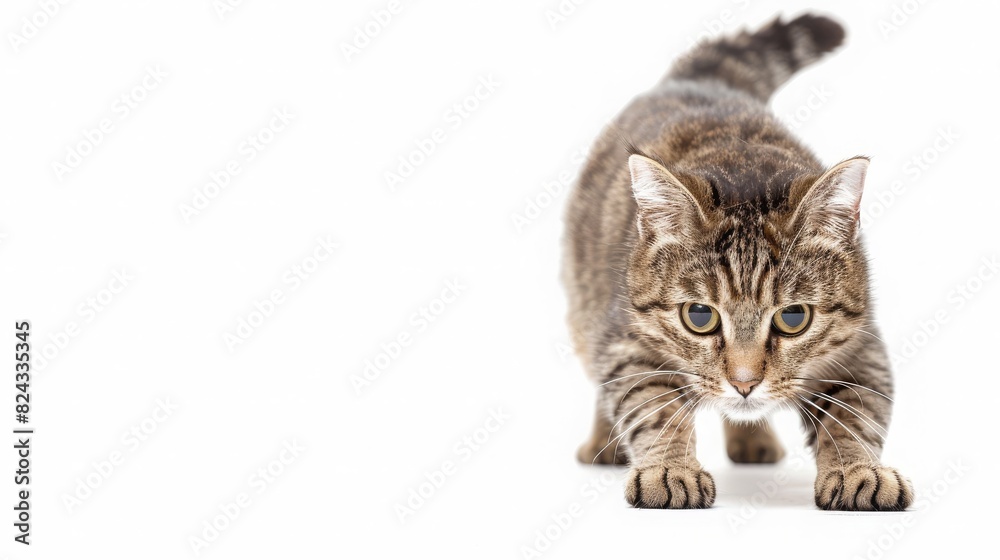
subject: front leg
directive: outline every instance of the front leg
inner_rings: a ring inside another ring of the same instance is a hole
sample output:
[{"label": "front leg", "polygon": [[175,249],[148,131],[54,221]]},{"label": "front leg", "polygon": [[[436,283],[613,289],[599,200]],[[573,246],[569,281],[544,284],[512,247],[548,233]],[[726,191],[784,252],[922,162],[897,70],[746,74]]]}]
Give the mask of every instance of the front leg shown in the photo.
[{"label": "front leg", "polygon": [[704,471],[695,457],[694,415],[697,398],[691,395],[692,377],[683,374],[662,372],[648,363],[639,362],[615,367],[615,381],[601,387],[603,409],[613,421],[610,446],[622,446],[631,466],[625,489],[626,500],[633,506],[643,508],[704,508],[713,505],[716,493],[714,481],[710,474]]},{"label": "front leg", "polygon": [[[914,499],[912,484],[895,469],[882,465],[880,459],[892,404],[888,394],[891,390],[889,384],[872,382],[861,384],[850,378],[824,381],[805,381],[804,396],[800,398],[800,407],[816,441],[817,475],[815,486],[815,500],[818,507],[828,510],[863,511],[898,511],[908,508]],[[861,381],[868,376],[856,376]]]}]

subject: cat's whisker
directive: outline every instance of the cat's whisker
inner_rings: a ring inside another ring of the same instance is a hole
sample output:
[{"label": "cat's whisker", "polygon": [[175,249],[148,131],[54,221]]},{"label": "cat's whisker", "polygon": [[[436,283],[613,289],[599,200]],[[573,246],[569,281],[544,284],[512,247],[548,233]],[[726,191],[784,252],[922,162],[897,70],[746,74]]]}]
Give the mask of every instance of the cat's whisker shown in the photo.
[{"label": "cat's whisker", "polygon": [[831,396],[806,390],[807,393],[837,405],[853,414],[871,428],[884,440],[888,437],[887,429],[871,418],[851,405]]},{"label": "cat's whisker", "polygon": [[[674,437],[679,429],[683,426],[684,421],[687,417],[690,410],[694,408],[703,397],[699,397],[699,398],[686,402],[684,407],[679,408],[664,427],[666,428],[671,424],[676,415],[684,411],[683,415],[677,423],[674,429],[663,448],[664,449],[660,459],[661,464],[665,460],[665,456],[669,449]],[[647,456],[652,447],[652,444],[647,451]]]},{"label": "cat's whisker", "polygon": [[[801,408],[795,401],[785,400],[778,403],[778,407],[782,409],[786,410],[794,414],[797,414],[795,406],[799,406]],[[813,427],[813,435],[818,437],[818,429],[812,421],[813,420],[809,419]],[[808,432],[808,427],[803,421],[803,429]]]},{"label": "cat's whisker", "polygon": [[850,375],[855,383],[858,383],[858,381],[851,371],[834,358],[832,356],[827,358],[833,362],[842,369],[849,375]]},{"label": "cat's whisker", "polygon": [[[595,455],[595,459],[603,453],[613,442],[622,438],[629,432],[640,424],[645,420],[676,401],[684,397],[684,393],[664,404],[657,407],[652,411],[634,423],[617,436],[612,439]],[[613,433],[614,429],[610,431]]]},{"label": "cat's whisker", "polygon": [[663,426],[654,439],[647,448],[647,450],[638,464],[639,465],[644,465],[645,461],[649,454],[652,449],[662,436],[665,431],[669,426],[673,419],[679,411],[684,409],[690,401],[688,401],[677,410]]},{"label": "cat's whisker", "polygon": [[698,377],[702,377],[699,375],[694,373],[675,370],[654,370],[652,371],[640,372],[618,377],[614,379],[604,382],[598,385],[600,387],[626,379],[642,375],[655,374],[683,374]]},{"label": "cat's whisker", "polygon": [[[633,413],[640,408],[653,401],[676,392],[683,391],[683,389],[693,386],[695,384],[689,384],[691,385],[684,386],[662,393],[656,395],[637,405],[628,412],[621,416],[621,418],[613,425],[609,434],[609,442],[610,440],[610,434],[614,433],[615,429]],[[622,403],[624,400],[623,396]]]},{"label": "cat's whisker", "polygon": [[799,399],[805,403],[818,409],[825,413],[828,417],[832,419],[852,436],[861,446],[871,461],[878,462],[878,454],[865,442],[850,428],[829,412],[825,410],[811,401],[800,396]]},{"label": "cat's whisker", "polygon": [[[786,402],[783,402],[782,405],[786,406],[793,412],[796,410],[790,407],[793,405],[801,411],[803,410],[802,406],[795,402],[790,401]],[[804,417],[809,421],[813,428],[813,434],[816,438],[817,444],[819,435],[818,428],[813,420],[808,417]]]},{"label": "cat's whisker", "polygon": [[674,418],[689,405],[693,401],[686,401],[682,406],[678,408],[664,424],[657,436],[650,444],[647,449],[647,450],[642,459],[638,464],[640,465],[644,465],[645,461],[652,449],[662,436],[665,431],[671,424]]},{"label": "cat's whisker", "polygon": [[886,399],[890,402],[894,402],[893,399],[876,390],[870,388],[864,385],[838,380],[822,379],[803,377],[791,377],[794,379],[804,381],[811,381],[847,385],[867,390]]},{"label": "cat's whisker", "polygon": [[[686,458],[689,453],[690,447],[690,443],[695,431],[693,428],[697,413],[697,406],[701,401],[705,397],[700,397],[691,408],[690,411],[691,411],[689,423],[691,428],[689,431],[689,435],[685,447],[685,452],[684,454]],[[684,421],[682,418],[682,422]]]},{"label": "cat's whisker", "polygon": [[689,417],[689,415],[698,404],[705,398],[703,395],[692,401],[691,406],[685,413],[679,421],[674,433],[673,433],[668,441],[669,444],[672,440],[678,430],[684,427],[684,423]]},{"label": "cat's whisker", "polygon": [[[838,366],[850,375],[854,379],[855,383],[858,383],[854,375],[845,367],[841,364],[831,357],[826,357],[831,360]],[[858,398],[862,406],[862,410],[864,407],[864,403],[863,399],[858,391],[852,387],[848,386],[844,386],[853,391]],[[821,364],[828,367],[830,364]],[[829,373],[824,371],[823,373]]]},{"label": "cat's whisker", "polygon": [[[625,391],[621,398],[619,402],[619,406],[623,403],[625,399],[630,393],[633,390],[640,384],[651,378],[656,377],[662,375],[674,375],[674,373],[665,373],[657,373],[651,374],[640,379],[633,384],[629,389]],[[692,383],[683,387],[685,388],[690,387],[695,385],[698,383]]]},{"label": "cat's whisker", "polygon": [[[815,414],[805,408],[796,402],[796,406],[810,417],[810,421],[814,421],[814,429],[817,424],[824,429],[831,441],[834,445],[837,452],[841,468],[842,470],[845,464],[844,460],[836,440],[825,425],[819,419]],[[818,429],[816,430],[817,436],[817,446],[819,446],[819,440]],[[805,401],[800,396],[799,399]]]},{"label": "cat's whisker", "polygon": [[865,330],[859,328],[855,328],[855,330],[871,336],[877,340],[888,346],[888,345],[884,340],[873,334]]}]

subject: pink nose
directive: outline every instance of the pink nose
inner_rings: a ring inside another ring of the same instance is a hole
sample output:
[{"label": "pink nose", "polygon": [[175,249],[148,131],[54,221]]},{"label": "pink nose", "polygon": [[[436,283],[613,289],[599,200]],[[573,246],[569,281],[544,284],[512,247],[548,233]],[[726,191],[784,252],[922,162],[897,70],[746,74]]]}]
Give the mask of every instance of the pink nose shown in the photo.
[{"label": "pink nose", "polygon": [[760,383],[760,380],[752,380],[750,381],[730,381],[730,383],[744,398],[748,397],[752,390],[756,386]]}]

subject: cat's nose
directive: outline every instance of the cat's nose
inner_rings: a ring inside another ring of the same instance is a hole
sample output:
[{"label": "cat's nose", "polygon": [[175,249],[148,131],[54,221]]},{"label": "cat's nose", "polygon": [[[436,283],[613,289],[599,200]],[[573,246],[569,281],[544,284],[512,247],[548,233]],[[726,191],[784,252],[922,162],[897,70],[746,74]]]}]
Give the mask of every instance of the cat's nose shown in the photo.
[{"label": "cat's nose", "polygon": [[762,383],[765,378],[765,358],[763,349],[744,342],[731,345],[727,350],[725,360],[724,379],[729,382],[742,397],[748,398],[754,387]]},{"label": "cat's nose", "polygon": [[760,380],[752,380],[744,382],[740,381],[730,381],[730,384],[745,398],[747,398],[755,386],[757,386],[760,382]]}]

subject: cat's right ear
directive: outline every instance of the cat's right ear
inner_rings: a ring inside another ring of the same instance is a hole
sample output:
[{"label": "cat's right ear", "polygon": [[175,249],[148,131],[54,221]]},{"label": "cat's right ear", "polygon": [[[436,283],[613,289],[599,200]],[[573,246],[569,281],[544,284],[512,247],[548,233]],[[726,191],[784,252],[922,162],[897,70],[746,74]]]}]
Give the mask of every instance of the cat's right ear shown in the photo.
[{"label": "cat's right ear", "polygon": [[798,201],[795,212],[790,222],[797,227],[806,229],[822,238],[852,242],[857,238],[860,227],[860,206],[865,178],[869,164],[868,157],[859,156],[840,163],[828,170],[811,184],[803,183],[793,187],[791,197],[793,201]]},{"label": "cat's right ear", "polygon": [[[683,182],[656,161],[641,155],[634,154],[629,157],[629,166],[634,197],[638,207],[638,226],[641,234],[653,233],[659,237],[676,238],[676,241],[682,241],[693,234],[700,224],[705,222],[705,216],[695,196]],[[651,228],[654,232],[646,232],[647,228]]]}]

